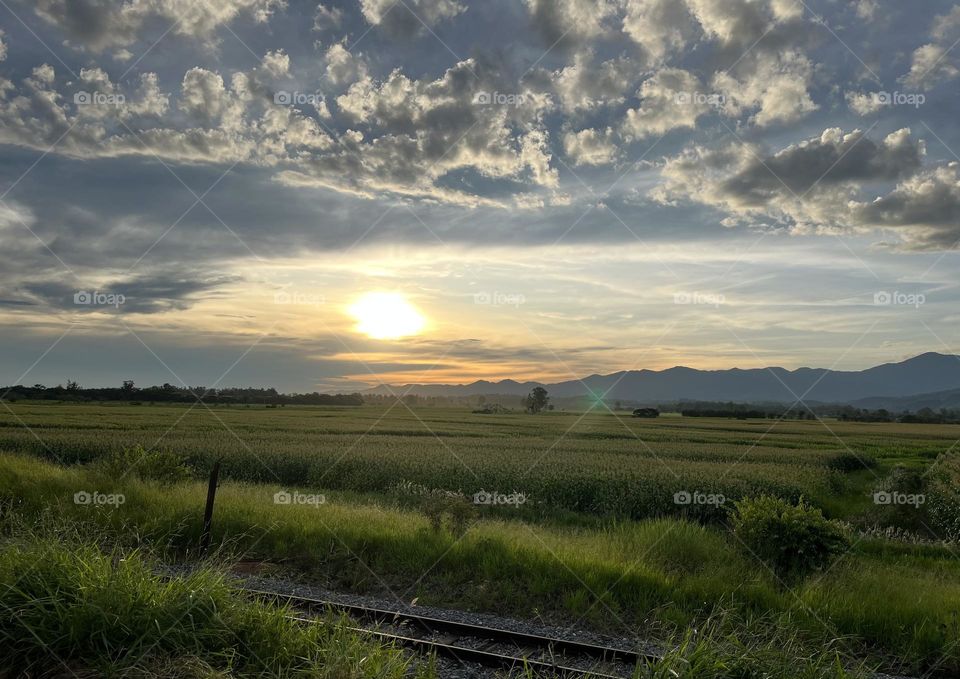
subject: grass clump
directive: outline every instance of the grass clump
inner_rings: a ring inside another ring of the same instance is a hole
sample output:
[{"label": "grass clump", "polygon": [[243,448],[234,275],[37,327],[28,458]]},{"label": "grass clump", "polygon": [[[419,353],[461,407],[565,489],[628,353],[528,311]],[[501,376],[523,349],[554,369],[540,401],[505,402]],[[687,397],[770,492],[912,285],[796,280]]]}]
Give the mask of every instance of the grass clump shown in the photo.
[{"label": "grass clump", "polygon": [[820,509],[806,504],[802,498],[798,504],[794,505],[780,498],[765,495],[736,502],[732,518],[733,532],[746,549],[767,564],[781,580],[796,581],[814,572],[825,569],[843,552],[849,547],[849,542],[838,524],[825,518]]},{"label": "grass clump", "polygon": [[94,461],[94,468],[108,479],[118,480],[127,476],[167,484],[173,484],[189,480],[193,475],[183,456],[168,451],[146,450],[141,444],[121,450],[110,452]]},{"label": "grass clump", "polygon": [[838,639],[813,652],[795,635],[779,632],[790,625],[775,616],[762,616],[745,625],[727,612],[719,608],[700,625],[684,629],[662,657],[642,663],[635,676],[641,679],[721,679],[866,679],[874,674],[866,664],[852,665],[844,661],[844,640]]},{"label": "grass clump", "polygon": [[[137,551],[126,554],[62,536],[8,539],[0,555],[0,635],[4,640],[4,652],[0,656],[0,676],[53,676],[65,672],[82,676],[261,677],[358,677],[399,678],[414,676],[409,660],[398,650],[372,644],[333,619],[322,625],[302,625],[288,618],[285,610],[238,598],[220,573],[206,568],[167,581],[154,574],[150,561]],[[427,676],[422,666],[415,676]]]}]

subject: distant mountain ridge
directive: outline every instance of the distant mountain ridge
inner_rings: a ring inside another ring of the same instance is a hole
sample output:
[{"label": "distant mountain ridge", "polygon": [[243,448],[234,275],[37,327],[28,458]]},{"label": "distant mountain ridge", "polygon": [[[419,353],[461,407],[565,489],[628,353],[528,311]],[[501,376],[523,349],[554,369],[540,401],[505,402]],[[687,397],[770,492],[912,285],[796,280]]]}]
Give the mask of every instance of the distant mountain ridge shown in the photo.
[{"label": "distant mountain ridge", "polygon": [[520,382],[508,379],[494,382],[483,380],[461,385],[435,384],[379,385],[366,393],[409,393],[423,396],[460,397],[497,394],[508,396],[523,396],[536,386],[544,386],[553,397],[603,396],[608,399],[654,402],[686,400],[753,402],[792,402],[801,397],[806,401],[845,403],[874,398],[901,398],[960,390],[960,356],[930,352],[896,363],[887,363],[860,371],[837,371],[819,368],[801,368],[791,371],[780,367],[745,369],[701,370],[684,367],[675,367],[659,371],[647,370],[621,371],[607,375],[594,374],[579,380],[571,380],[554,383]]}]

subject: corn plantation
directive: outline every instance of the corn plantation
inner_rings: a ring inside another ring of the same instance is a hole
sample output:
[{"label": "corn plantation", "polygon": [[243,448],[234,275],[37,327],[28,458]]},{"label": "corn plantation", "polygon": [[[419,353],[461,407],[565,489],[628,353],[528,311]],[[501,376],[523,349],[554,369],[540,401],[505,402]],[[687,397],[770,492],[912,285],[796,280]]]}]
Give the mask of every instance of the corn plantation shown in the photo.
[{"label": "corn plantation", "polygon": [[731,499],[768,492],[788,499],[833,497],[847,493],[851,475],[873,474],[878,462],[928,463],[954,443],[957,432],[952,426],[718,420],[663,417],[657,420],[636,420],[624,415],[556,413],[533,416],[521,414],[482,415],[460,409],[388,407],[334,408],[292,408],[15,404],[0,413],[0,450],[35,455],[65,464],[86,463],[136,446],[181,456],[200,478],[217,459],[224,459],[222,478],[248,482],[357,491],[386,491],[409,483],[471,495],[481,490],[524,493],[530,506],[634,518],[673,514],[718,518],[717,506],[676,503],[677,493],[719,495]]}]

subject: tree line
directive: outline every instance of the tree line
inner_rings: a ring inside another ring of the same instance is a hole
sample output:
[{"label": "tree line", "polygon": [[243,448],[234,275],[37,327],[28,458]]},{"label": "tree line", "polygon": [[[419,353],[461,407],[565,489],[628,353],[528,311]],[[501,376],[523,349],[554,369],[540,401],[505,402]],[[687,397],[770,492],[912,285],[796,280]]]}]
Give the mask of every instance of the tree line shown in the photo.
[{"label": "tree line", "polygon": [[29,386],[19,385],[1,388],[2,399],[8,401],[27,400],[81,402],[105,401],[134,402],[192,403],[200,400],[205,403],[218,404],[315,405],[334,405],[359,406],[364,404],[364,398],[361,394],[281,393],[274,388],[234,387],[225,388],[179,387],[166,383],[162,385],[142,388],[136,387],[133,381],[124,381],[120,387],[102,387],[86,388],[69,379],[66,384],[50,387],[40,384]]}]

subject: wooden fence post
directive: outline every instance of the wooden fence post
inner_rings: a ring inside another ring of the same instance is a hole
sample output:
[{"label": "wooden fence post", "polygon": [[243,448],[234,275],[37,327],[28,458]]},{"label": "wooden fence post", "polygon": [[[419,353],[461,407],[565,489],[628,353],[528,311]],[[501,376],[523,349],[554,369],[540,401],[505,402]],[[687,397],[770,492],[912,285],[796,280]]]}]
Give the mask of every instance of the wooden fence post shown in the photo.
[{"label": "wooden fence post", "polygon": [[206,556],[210,546],[212,522],[215,498],[218,482],[219,473],[221,461],[218,459],[214,464],[209,479],[208,489],[200,545],[201,556]]}]

